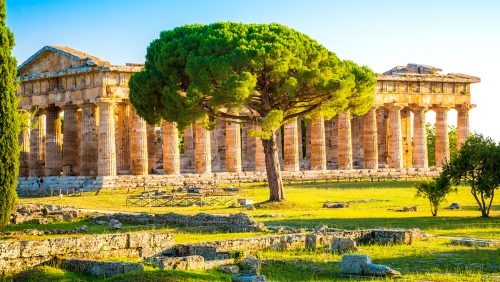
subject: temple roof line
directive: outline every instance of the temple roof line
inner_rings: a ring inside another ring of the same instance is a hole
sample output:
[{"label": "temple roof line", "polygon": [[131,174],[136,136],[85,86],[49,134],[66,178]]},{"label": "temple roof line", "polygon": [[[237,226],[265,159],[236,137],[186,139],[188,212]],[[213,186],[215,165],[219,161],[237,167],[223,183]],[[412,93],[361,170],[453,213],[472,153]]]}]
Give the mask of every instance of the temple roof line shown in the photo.
[{"label": "temple roof line", "polygon": [[46,46],[41,49],[31,56],[20,65],[16,68],[19,70],[34,60],[39,55],[46,51],[50,51],[58,53],[72,58],[76,60],[82,61],[86,60],[86,65],[91,66],[108,66],[112,64],[99,58],[77,50],[68,47],[62,46]]},{"label": "temple roof line", "polygon": [[387,71],[382,74],[377,74],[376,77],[377,80],[383,80],[388,81],[392,80],[403,81],[425,81],[448,82],[460,82],[473,83],[480,82],[480,78],[473,76],[459,73],[455,73],[441,74],[442,69],[428,65],[410,63],[405,66],[397,66]]}]

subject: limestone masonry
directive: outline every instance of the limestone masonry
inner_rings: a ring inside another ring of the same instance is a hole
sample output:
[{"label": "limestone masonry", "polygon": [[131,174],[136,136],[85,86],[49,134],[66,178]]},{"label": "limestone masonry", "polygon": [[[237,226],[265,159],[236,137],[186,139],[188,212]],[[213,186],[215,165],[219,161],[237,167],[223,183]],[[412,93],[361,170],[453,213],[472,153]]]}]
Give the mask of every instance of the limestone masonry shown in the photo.
[{"label": "limestone masonry", "polygon": [[[203,174],[228,172],[238,174],[242,172],[259,175],[265,170],[262,142],[248,133],[254,127],[219,120],[214,130],[208,131],[196,123],[184,130],[181,141],[176,124],[165,122],[160,126],[147,125],[135,112],[129,101],[128,81],[133,74],[141,70],[142,65],[115,66],[100,59],[67,47],[46,46],[18,67],[20,109],[34,113],[30,128],[20,134],[22,146],[20,172],[20,187],[29,187],[37,177],[83,176],[83,187],[92,186],[87,181],[98,181],[97,176],[113,179],[109,185],[119,184],[119,175],[147,176],[152,174],[175,175],[190,173]],[[480,82],[479,78],[463,74],[440,74],[441,69],[417,64],[409,64],[403,67],[399,66],[378,75],[373,107],[364,116],[353,116],[348,112],[329,120],[320,119],[311,121],[300,118],[291,121],[278,130],[282,170],[292,173],[311,170],[323,173],[327,171],[361,169],[369,170],[392,169],[401,172],[412,167],[424,170],[428,168],[425,123],[425,113],[430,110],[436,112],[436,163],[439,168],[449,157],[449,149],[447,112],[451,109],[458,111],[458,148],[469,135],[469,110],[475,106],[471,104],[470,84]],[[166,185],[172,185],[171,177],[162,178]]]}]

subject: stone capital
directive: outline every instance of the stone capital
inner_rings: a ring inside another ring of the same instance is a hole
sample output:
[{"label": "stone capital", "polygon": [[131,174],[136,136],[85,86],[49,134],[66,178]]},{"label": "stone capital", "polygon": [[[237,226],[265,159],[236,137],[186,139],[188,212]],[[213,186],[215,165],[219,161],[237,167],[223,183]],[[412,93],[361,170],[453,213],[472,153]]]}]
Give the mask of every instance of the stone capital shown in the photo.
[{"label": "stone capital", "polygon": [[384,104],[384,108],[386,108],[386,109],[391,111],[392,110],[402,110],[406,105],[407,104],[396,103],[392,103],[390,104]]},{"label": "stone capital", "polygon": [[110,106],[111,106],[117,103],[121,102],[121,100],[119,99],[104,98],[100,98],[95,101],[96,105],[101,106],[105,106],[103,107]]},{"label": "stone capital", "polygon": [[471,110],[471,109],[476,107],[476,105],[474,104],[462,104],[458,105],[455,105],[454,109],[458,111],[467,111]]},{"label": "stone capital", "polygon": [[452,108],[454,107],[450,105],[432,105],[431,109],[435,111],[436,112],[447,112]]},{"label": "stone capital", "polygon": [[419,112],[421,111],[426,112],[428,111],[430,106],[426,104],[410,104],[409,107],[412,112]]}]

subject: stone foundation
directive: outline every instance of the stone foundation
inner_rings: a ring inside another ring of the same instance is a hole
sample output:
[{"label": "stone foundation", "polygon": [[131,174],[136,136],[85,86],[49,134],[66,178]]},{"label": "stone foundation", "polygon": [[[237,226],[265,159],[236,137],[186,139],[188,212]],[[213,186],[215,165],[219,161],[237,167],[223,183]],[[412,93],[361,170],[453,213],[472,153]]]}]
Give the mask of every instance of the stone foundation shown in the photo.
[{"label": "stone foundation", "polygon": [[208,226],[221,231],[238,232],[257,232],[262,231],[265,229],[262,223],[255,222],[251,217],[246,214],[242,213],[223,215],[216,215],[204,213],[200,213],[195,215],[186,215],[174,213],[156,214],[142,214],[138,215],[117,213],[94,217],[93,222],[102,221],[106,221],[117,220],[122,223],[141,224],[164,224],[189,227],[190,226]]},{"label": "stone foundation", "polygon": [[141,233],[114,234],[74,237],[64,237],[39,240],[11,240],[0,242],[0,273],[4,274],[12,274],[17,273],[53,259],[57,256],[76,257],[80,259],[94,259],[112,257],[132,257],[141,258],[151,256],[167,248],[172,248],[175,244],[174,238],[170,234],[154,233]]},{"label": "stone foundation", "polygon": [[[45,177],[44,185],[46,189],[64,190],[69,189],[81,189],[84,191],[93,191],[101,189],[118,188],[149,188],[179,186],[187,184],[200,185],[209,185],[248,182],[263,182],[267,181],[266,173],[262,172],[246,172],[234,173],[223,172],[219,173],[193,174],[157,175],[135,175],[101,176],[94,177],[82,176],[51,176]],[[368,179],[377,180],[381,178],[388,178],[392,179],[422,177],[430,177],[438,175],[440,169],[434,168],[409,168],[405,169],[381,169],[373,170],[367,169],[345,170],[303,171],[297,171],[293,172],[287,171],[282,171],[283,181],[301,181],[324,180],[355,179]],[[21,195],[37,193],[39,189],[37,182],[38,177],[18,177],[18,194]]]}]

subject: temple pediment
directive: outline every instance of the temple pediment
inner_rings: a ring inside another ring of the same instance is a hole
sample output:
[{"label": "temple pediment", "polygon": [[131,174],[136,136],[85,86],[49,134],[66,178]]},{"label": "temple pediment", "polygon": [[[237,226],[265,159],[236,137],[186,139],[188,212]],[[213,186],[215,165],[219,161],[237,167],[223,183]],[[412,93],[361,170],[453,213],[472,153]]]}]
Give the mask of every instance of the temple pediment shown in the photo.
[{"label": "temple pediment", "polygon": [[18,75],[21,76],[42,73],[57,71],[85,66],[109,66],[110,63],[90,55],[68,47],[58,46],[45,46],[29,58],[18,67]]}]

